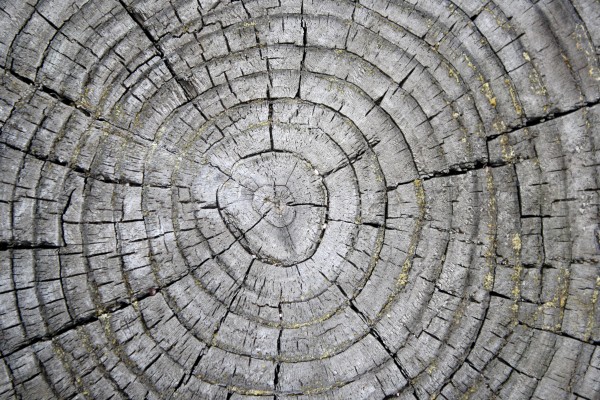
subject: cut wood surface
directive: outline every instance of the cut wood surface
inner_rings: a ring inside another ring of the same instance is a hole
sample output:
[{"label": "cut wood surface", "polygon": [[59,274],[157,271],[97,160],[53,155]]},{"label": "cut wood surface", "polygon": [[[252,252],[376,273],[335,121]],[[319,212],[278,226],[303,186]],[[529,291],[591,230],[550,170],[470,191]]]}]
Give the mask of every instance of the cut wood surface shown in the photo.
[{"label": "cut wood surface", "polygon": [[475,399],[600,399],[600,2],[596,0],[170,0],[0,0],[0,399]]}]

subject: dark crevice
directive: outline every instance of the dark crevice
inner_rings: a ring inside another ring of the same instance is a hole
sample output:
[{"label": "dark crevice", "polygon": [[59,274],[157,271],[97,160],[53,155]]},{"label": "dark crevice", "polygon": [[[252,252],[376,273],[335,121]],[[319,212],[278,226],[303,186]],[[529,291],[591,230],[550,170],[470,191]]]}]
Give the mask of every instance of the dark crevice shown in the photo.
[{"label": "dark crevice", "polygon": [[473,171],[480,170],[490,167],[497,167],[506,165],[506,163],[496,163],[492,164],[486,161],[478,160],[474,162],[451,166],[448,170],[442,171],[435,171],[431,173],[427,174],[421,176],[420,179],[427,180],[434,178],[443,177],[447,177],[464,175],[468,173]]},{"label": "dark crevice", "polygon": [[76,188],[72,189],[68,196],[67,201],[64,207],[63,208],[61,215],[61,225],[60,227],[61,231],[61,235],[62,245],[65,246],[67,245],[65,238],[66,236],[64,227],[65,223],[65,215],[71,204],[72,200],[73,193],[77,190],[75,189]]},{"label": "dark crevice", "polygon": [[517,321],[518,325],[520,325],[536,331],[554,334],[554,335],[571,339],[584,344],[590,344],[594,346],[600,346],[600,341],[593,340],[591,339],[587,340],[587,341],[581,338],[574,336],[563,331],[554,330],[550,329],[544,329],[533,326],[526,323],[522,321]]},{"label": "dark crevice", "polygon": [[286,203],[286,205],[291,207],[300,206],[308,206],[312,207],[321,208],[327,207],[328,206],[324,204],[308,203],[302,203],[288,202],[290,203]]},{"label": "dark crevice", "polygon": [[371,326],[370,331],[371,336],[374,337],[385,350],[400,372],[406,381],[406,383],[412,391],[413,395],[417,396],[416,395],[416,390],[412,385],[410,376],[406,370],[401,364],[397,358],[395,353],[389,348],[376,330]]},{"label": "dark crevice", "polygon": [[12,70],[3,69],[8,73],[15,77],[17,79],[28,85],[35,87],[35,89],[41,92],[45,93],[56,100],[69,107],[74,108],[78,110],[88,117],[96,119],[103,122],[108,122],[101,118],[96,118],[93,112],[82,107],[78,104],[74,100],[55,91],[41,84],[35,82],[28,78],[23,76]]},{"label": "dark crevice", "polygon": [[508,130],[498,134],[488,136],[487,139],[489,141],[503,135],[509,134],[522,129],[534,127],[566,116],[570,115],[579,111],[586,108],[591,108],[595,106],[600,105],[600,99],[595,101],[589,102],[585,102],[581,104],[574,108],[563,111],[557,112],[552,113],[544,116],[537,117],[525,118],[524,124],[509,127]]},{"label": "dark crevice", "polygon": [[[442,293],[448,296],[459,298],[463,298],[462,297],[460,294],[454,293],[451,292],[441,288],[439,285],[435,285],[435,289],[440,293]],[[434,283],[433,281],[429,281],[427,282]],[[446,250],[448,247],[449,246],[446,246]]]},{"label": "dark crevice", "polygon": [[416,64],[408,73],[398,84],[398,85],[401,89],[407,81],[415,70],[417,66]]},{"label": "dark crevice", "polygon": [[505,295],[495,291],[491,291],[489,292],[490,296],[493,296],[501,298],[509,301],[513,301],[513,299],[509,296]]},{"label": "dark crevice", "polygon": [[581,398],[585,400],[594,400],[592,399],[587,397],[575,391],[574,390],[573,395]]},{"label": "dark crevice", "polygon": [[[270,88],[270,83],[267,87],[268,110],[268,124],[269,130],[270,146],[271,150],[275,150],[273,132],[273,102],[271,101]],[[270,69],[269,71],[269,77],[270,75]],[[267,60],[267,64],[268,66],[268,62]]]},{"label": "dark crevice", "polygon": [[143,373],[144,373],[164,355],[161,353],[157,355],[140,371]]},{"label": "dark crevice", "polygon": [[305,64],[306,57],[308,45],[307,34],[307,25],[305,20],[304,19],[304,0],[302,0],[301,5],[300,15],[301,19],[301,25],[303,32],[303,52],[302,59],[300,65],[300,71],[306,71]]},{"label": "dark crevice", "polygon": [[200,363],[206,351],[206,349],[202,349],[199,353],[194,363],[190,369],[186,380],[185,383],[187,385],[191,379],[197,367]]},{"label": "dark crevice", "polygon": [[[273,387],[274,393],[278,392],[279,383],[279,379],[281,364],[281,339],[283,331],[283,313],[281,301],[278,306],[279,318],[279,325],[280,323],[279,330],[277,340],[277,361],[275,366],[274,375]],[[273,399],[277,399],[277,395],[275,394]]]},{"label": "dark crevice", "polygon": [[35,243],[28,241],[11,241],[7,242],[0,242],[0,251],[17,250],[55,249],[59,249],[63,246],[45,242]]},{"label": "dark crevice", "polygon": [[[110,121],[85,108],[74,100],[66,96],[61,94],[50,88],[40,83],[36,83],[36,82],[15,72],[15,71],[3,68],[5,72],[11,75],[15,78],[26,84],[34,87],[38,91],[48,95],[62,104],[80,112],[87,117],[95,121],[109,125],[117,130],[128,131],[125,129],[115,125]],[[6,121],[8,121],[7,117]]]},{"label": "dark crevice", "polygon": [[[370,335],[375,338],[386,351],[391,359],[397,367],[403,376],[406,380],[408,385],[410,385],[410,378],[406,370],[400,363],[396,357],[394,352],[390,350],[390,349],[372,324],[371,319],[367,316],[360,310],[355,306],[353,299],[350,298],[344,290],[339,283],[335,283],[337,287],[345,298],[347,299],[349,308],[356,313],[364,322],[367,325]],[[414,388],[411,387],[414,393]]]},{"label": "dark crevice", "polygon": [[[40,342],[44,341],[51,340],[71,330],[96,322],[107,313],[117,312],[128,307],[134,302],[155,294],[161,290],[161,288],[153,288],[142,294],[135,296],[127,301],[117,301],[113,303],[100,313],[77,319],[71,323],[47,335],[38,337],[30,340],[8,354],[2,354],[3,357],[9,356],[16,352]],[[365,323],[369,333],[382,347],[387,353],[407,382],[403,388],[408,388],[412,389],[413,396],[420,397],[416,392],[408,373],[403,367],[398,356],[398,352],[394,352],[388,346],[389,339],[384,340],[376,329],[373,322],[368,316],[369,310],[363,312],[357,306],[354,294],[348,296],[340,284],[334,281],[333,284],[337,286],[348,302],[348,307],[356,313]],[[159,39],[154,38],[144,24],[143,17],[134,11],[131,7],[126,5],[124,0],[118,0],[129,15],[142,30],[150,42],[155,47],[156,51],[164,62],[166,67],[189,99],[194,98],[197,94],[193,85],[184,79],[178,77],[172,65],[166,58],[159,44]],[[505,166],[511,164],[502,162],[493,162],[489,161],[489,151],[488,153],[488,159],[454,165],[443,171],[435,171],[420,177],[421,179],[426,180],[438,177],[446,177],[461,176],[474,171],[479,171],[484,169]],[[512,133],[518,130],[530,127],[535,127],[558,118],[572,114],[586,107],[593,107],[599,104],[599,101],[585,103],[580,107],[566,111],[550,114],[545,117],[537,117],[525,119],[522,125],[518,125],[510,126],[508,131],[495,135],[491,135],[486,138],[488,142],[500,136]],[[93,117],[91,112],[80,107],[75,101],[59,94],[50,89],[38,85],[33,81],[25,77],[20,76],[11,71],[6,71],[28,85],[35,85],[42,92],[46,93],[64,104],[79,110],[85,115],[89,117]],[[278,395],[282,395],[282,392],[288,394],[280,389],[281,349],[281,339],[283,331],[282,303],[279,303],[279,331],[277,341],[277,357],[275,365],[273,384],[274,396],[276,400]],[[62,246],[49,243],[36,244],[26,241],[9,242],[0,242],[0,251],[50,249],[60,249]],[[472,342],[469,350],[465,351],[464,360],[457,359],[458,367],[453,371],[449,371],[449,376],[440,387],[451,382],[455,378],[455,374],[461,366],[467,364],[477,371],[479,371],[467,358],[474,347],[477,340],[482,333],[482,328],[486,320],[489,307],[489,296],[486,300],[488,304],[480,322],[481,324],[475,338],[475,342]],[[213,342],[219,332],[220,327],[225,321],[237,298],[239,293],[245,284],[252,265],[253,260],[246,271],[242,282],[233,294],[227,293],[232,296],[227,309],[225,313],[220,320],[213,334]],[[185,372],[182,377],[177,376],[178,381],[177,388],[188,384],[194,373],[211,344],[208,344],[208,346],[199,352],[197,357],[191,369]],[[271,149],[274,150],[273,125],[273,110],[272,87],[271,84],[267,87],[267,95],[269,110],[269,132],[271,145]],[[244,232],[231,230],[232,234],[235,239],[226,249],[216,254],[211,250],[211,258],[208,260],[217,260],[219,263],[218,257],[230,249],[234,244],[243,239],[246,234],[256,225]],[[304,3],[301,7],[304,48],[301,64],[301,70],[305,72],[305,60],[308,46],[307,41],[307,26],[304,20]],[[69,194],[65,205],[62,211],[62,215],[61,219],[63,224],[76,222],[64,221],[64,216],[70,207],[75,188]],[[561,332],[547,331],[543,329],[539,331],[555,333],[556,335],[568,337],[586,343],[596,345],[600,344],[599,342],[582,340]],[[163,289],[186,276],[190,275],[194,276],[193,272],[200,266],[194,265],[183,276],[163,286]],[[491,290],[488,295],[512,301],[511,297],[502,294]],[[402,87],[417,67],[413,67],[411,71],[403,78],[398,86]],[[350,158],[350,163],[337,168],[326,173],[321,177],[325,177],[353,163]],[[598,263],[595,259],[570,260],[576,263]],[[220,212],[224,210],[217,205],[208,204],[201,208],[218,210]],[[149,368],[163,355],[159,354],[144,368],[142,372],[146,371]],[[384,185],[389,190],[397,189],[400,185],[409,184],[413,181],[408,181],[391,186]],[[290,206],[298,206],[302,205],[318,207],[325,207],[327,206],[307,203],[290,204]],[[522,218],[540,218],[542,221],[542,234],[543,232],[543,217],[532,215],[524,215],[520,212]],[[517,199],[521,208],[521,197],[519,183],[517,180]],[[498,356],[499,361],[505,363],[510,369],[520,373],[521,372]],[[378,229],[383,227],[377,223],[367,222],[362,225],[371,226]],[[375,104],[379,106],[386,96],[387,92],[375,100]],[[85,222],[82,224],[95,224],[112,223],[112,221],[97,221],[93,222]],[[227,386],[227,399],[233,396],[233,388]],[[452,293],[436,287],[438,291],[451,296],[460,297]],[[300,74],[300,82],[296,97],[300,99],[300,90],[302,79],[302,71]],[[269,82],[271,79],[271,72],[268,58],[267,61],[267,72],[269,76]],[[111,252],[106,253],[98,253],[93,255],[87,254],[88,258],[105,254],[114,254]],[[462,242],[475,244],[479,247],[482,247],[483,243],[473,242],[468,242],[462,239]],[[424,333],[440,341],[435,335],[423,330]],[[114,257],[122,257],[127,254],[134,254],[120,252]],[[76,171],[87,175],[90,173],[80,168]],[[117,183],[121,183],[110,178],[106,178],[106,182]],[[445,259],[448,249],[448,241],[442,257]],[[63,226],[62,239],[63,247],[65,242],[64,226]],[[85,249],[85,244],[93,244],[84,237],[83,242]],[[365,151],[362,151],[359,155],[353,156],[355,160],[360,158]],[[386,205],[384,221],[388,218],[387,203]],[[476,20],[479,14],[471,16],[472,21]],[[561,199],[554,202],[566,202],[570,199]],[[343,258],[347,260],[350,264],[355,265],[354,263],[338,253]],[[429,282],[435,283],[435,279],[429,280],[423,277],[421,277]],[[15,273],[11,273],[14,285]],[[137,184],[131,183],[132,186],[142,186],[141,184]],[[182,232],[193,229],[195,228],[185,228]],[[225,387],[225,384],[217,383],[220,387]],[[437,114],[428,118],[429,121],[434,118]],[[184,250],[189,247],[177,246]],[[494,225],[498,216],[494,215]],[[230,85],[229,79],[225,76],[228,85]],[[213,8],[217,6],[218,2],[214,2]],[[596,191],[599,189],[585,189],[592,191]],[[34,280],[38,283],[46,280]],[[367,306],[359,303],[363,309]],[[518,324],[530,327],[522,322]],[[88,267],[88,271],[82,273],[82,275],[90,272]],[[197,244],[189,244],[190,248]],[[15,384],[11,381],[14,391]],[[326,279],[328,279],[323,273],[319,271]],[[361,250],[366,254],[369,255],[367,251]],[[225,42],[229,50],[229,43]],[[447,213],[453,215],[452,210]],[[380,384],[379,377],[375,376]],[[104,284],[111,284],[114,282],[108,282]],[[386,360],[385,364],[391,366]],[[394,343],[389,345],[393,348]],[[175,16],[179,19],[177,12]],[[171,187],[167,184],[165,188]],[[320,237],[323,238],[324,231]],[[351,221],[343,221],[345,222],[352,223]],[[403,364],[407,365],[408,360]],[[497,231],[497,226],[493,228]],[[227,219],[222,217],[223,221]],[[206,238],[207,241],[212,238]],[[19,321],[24,324],[23,320]],[[543,234],[541,238],[543,242]],[[542,241],[542,249],[544,248]],[[185,246],[189,246],[187,242]],[[413,254],[413,257],[418,257]],[[204,261],[199,264],[204,264]]]},{"label": "dark crevice", "polygon": [[353,166],[353,164],[362,159],[368,149],[364,148],[357,151],[353,156],[347,156],[346,160],[342,163],[329,171],[325,172],[321,175],[324,179],[331,175],[349,166]]},{"label": "dark crevice", "polygon": [[[374,99],[374,105],[380,107],[383,100],[387,93],[387,91],[380,96],[380,97],[376,99]],[[367,115],[369,115],[371,111],[370,109],[368,113],[367,111]]]},{"label": "dark crevice", "polygon": [[159,38],[154,38],[148,29],[144,24],[142,17],[132,8],[126,5],[123,0],[119,0],[119,2],[125,11],[141,30],[154,48],[156,52],[164,63],[169,72],[181,88],[190,102],[199,95],[198,94],[193,84],[180,77],[176,72],[173,66],[169,60],[165,55],[158,42]]},{"label": "dark crevice", "polygon": [[[50,163],[58,166],[65,167],[88,178],[101,182],[134,187],[143,187],[142,183],[137,182],[126,179],[117,179],[101,174],[91,174],[90,169],[85,169],[77,165],[73,165],[68,162],[59,160],[48,156],[44,156],[30,152],[30,149],[23,149],[6,142],[0,142],[0,145],[3,145],[13,150],[15,150],[32,157],[40,161]],[[146,185],[150,187],[161,188],[169,188],[168,186],[152,185]]]},{"label": "dark crevice", "polygon": [[[184,383],[185,377],[189,375],[185,373],[183,373],[180,379],[177,384],[176,386],[175,384],[174,392],[181,388]],[[191,374],[190,375],[191,377]]]},{"label": "dark crevice", "polygon": [[21,350],[39,343],[49,341],[68,332],[90,324],[99,321],[101,316],[108,314],[112,314],[131,306],[135,302],[139,302],[161,291],[161,288],[152,288],[152,290],[145,291],[133,296],[131,302],[123,299],[104,306],[102,311],[95,313],[85,317],[79,318],[48,334],[33,338],[24,342],[10,351],[3,354],[5,358]]}]

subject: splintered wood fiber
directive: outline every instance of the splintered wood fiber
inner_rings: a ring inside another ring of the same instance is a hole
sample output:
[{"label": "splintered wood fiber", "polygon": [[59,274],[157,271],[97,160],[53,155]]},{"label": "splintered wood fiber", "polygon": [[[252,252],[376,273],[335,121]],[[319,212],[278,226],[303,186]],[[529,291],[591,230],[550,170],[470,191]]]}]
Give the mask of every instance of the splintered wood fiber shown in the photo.
[{"label": "splintered wood fiber", "polygon": [[600,400],[600,1],[589,0],[0,0],[0,399],[279,399],[491,399]]}]

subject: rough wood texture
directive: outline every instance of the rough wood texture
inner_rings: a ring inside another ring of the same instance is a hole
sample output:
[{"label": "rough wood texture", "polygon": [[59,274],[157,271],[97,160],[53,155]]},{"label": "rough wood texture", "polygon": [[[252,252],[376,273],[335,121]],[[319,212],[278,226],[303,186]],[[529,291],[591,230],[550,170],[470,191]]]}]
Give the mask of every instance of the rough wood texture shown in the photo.
[{"label": "rough wood texture", "polygon": [[0,399],[66,399],[385,399],[600,399],[600,2],[596,0],[356,0],[171,0],[0,0]]}]

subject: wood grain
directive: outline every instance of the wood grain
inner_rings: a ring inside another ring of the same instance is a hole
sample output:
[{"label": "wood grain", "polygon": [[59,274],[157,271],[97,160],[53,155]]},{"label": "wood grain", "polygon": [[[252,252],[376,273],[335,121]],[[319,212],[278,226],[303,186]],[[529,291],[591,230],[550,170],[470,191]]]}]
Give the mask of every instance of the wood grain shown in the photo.
[{"label": "wood grain", "polygon": [[431,0],[172,0],[33,0],[0,2],[0,399],[506,399],[600,399],[600,3],[596,0],[435,1]]}]

